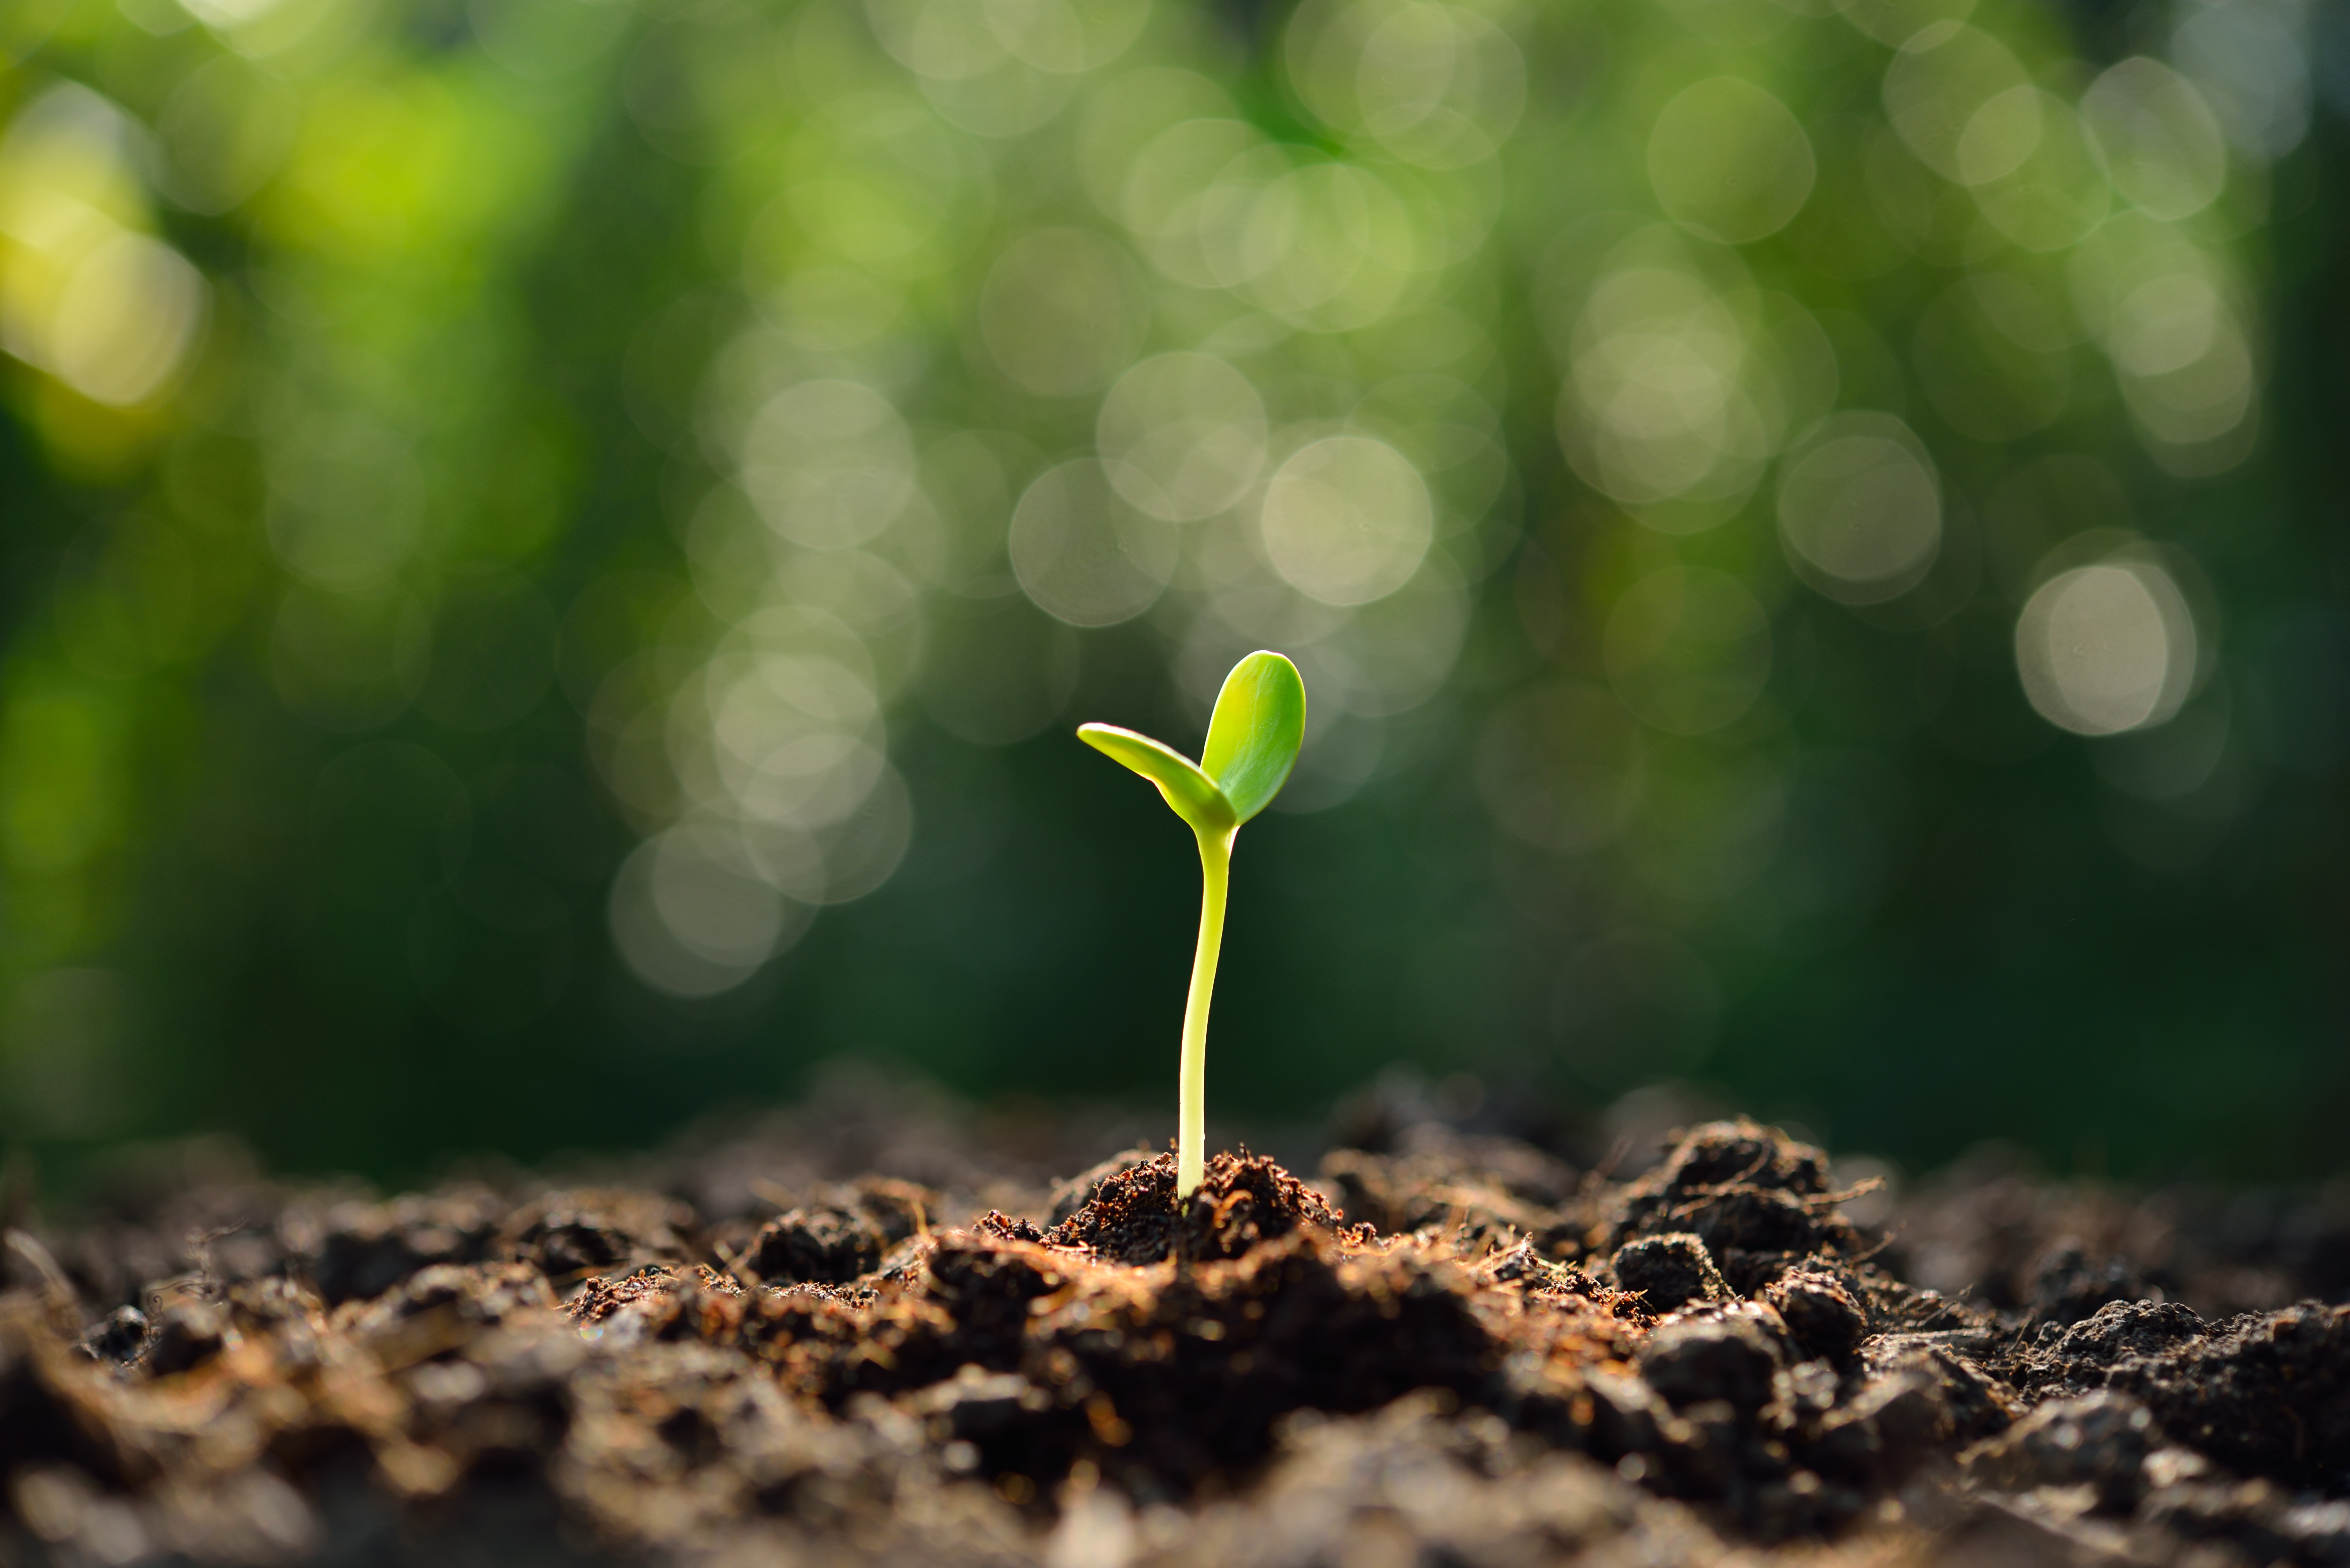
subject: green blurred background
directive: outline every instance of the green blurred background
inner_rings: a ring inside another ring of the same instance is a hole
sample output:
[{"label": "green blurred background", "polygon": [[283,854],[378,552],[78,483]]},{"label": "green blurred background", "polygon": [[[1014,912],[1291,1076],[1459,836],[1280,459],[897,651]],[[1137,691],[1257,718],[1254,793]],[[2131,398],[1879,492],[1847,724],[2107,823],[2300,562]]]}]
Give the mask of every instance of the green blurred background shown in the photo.
[{"label": "green blurred background", "polygon": [[715,1105],[787,1096],[837,1057],[895,1062],[983,1100],[1169,1102],[1198,885],[1188,837],[1145,788],[1069,737],[1099,718],[1194,745],[1223,670],[1255,646],[1293,655],[1314,703],[1299,774],[1240,846],[1210,1089],[1222,1116],[1307,1117],[1392,1063],[1482,1077],[1502,1105],[1586,1107],[1663,1078],[1915,1165],[1996,1137],[2090,1168],[2282,1177],[2341,1168],[2350,1102],[2350,554],[2343,522],[2350,12],[2296,0],[13,0],[0,28],[0,1134],[52,1158],[193,1129],[234,1131],[280,1166],[409,1174],[452,1152],[642,1145]]}]

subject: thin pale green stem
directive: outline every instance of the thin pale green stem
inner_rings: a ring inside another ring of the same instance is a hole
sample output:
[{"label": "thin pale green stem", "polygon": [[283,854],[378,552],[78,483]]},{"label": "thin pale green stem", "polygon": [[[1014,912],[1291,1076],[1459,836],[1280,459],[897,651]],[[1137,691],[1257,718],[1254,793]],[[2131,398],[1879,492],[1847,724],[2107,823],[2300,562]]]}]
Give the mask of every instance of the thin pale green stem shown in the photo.
[{"label": "thin pale green stem", "polygon": [[1203,894],[1198,942],[1185,1012],[1180,1067],[1177,1191],[1179,1199],[1187,1198],[1202,1184],[1204,1163],[1204,1107],[1206,1041],[1211,1001],[1219,960],[1229,878],[1230,857],[1237,827],[1196,831],[1203,873]]}]

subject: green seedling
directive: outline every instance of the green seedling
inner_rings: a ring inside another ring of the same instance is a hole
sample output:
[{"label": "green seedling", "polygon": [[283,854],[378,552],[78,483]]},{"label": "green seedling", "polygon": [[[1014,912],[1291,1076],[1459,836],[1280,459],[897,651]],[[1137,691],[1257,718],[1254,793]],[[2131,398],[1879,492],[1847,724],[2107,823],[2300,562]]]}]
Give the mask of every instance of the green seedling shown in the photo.
[{"label": "green seedling", "polygon": [[1293,769],[1302,741],[1306,706],[1302,680],[1293,663],[1279,653],[1260,650],[1247,656],[1231,670],[1217,698],[1201,761],[1196,763],[1164,743],[1133,731],[1097,722],[1082,725],[1079,737],[1150,782],[1196,836],[1203,874],[1203,898],[1195,961],[1187,997],[1179,1071],[1178,1198],[1187,1198],[1201,1186],[1203,1173],[1205,1045],[1211,999],[1220,953],[1232,851],[1239,828],[1274,799]]}]

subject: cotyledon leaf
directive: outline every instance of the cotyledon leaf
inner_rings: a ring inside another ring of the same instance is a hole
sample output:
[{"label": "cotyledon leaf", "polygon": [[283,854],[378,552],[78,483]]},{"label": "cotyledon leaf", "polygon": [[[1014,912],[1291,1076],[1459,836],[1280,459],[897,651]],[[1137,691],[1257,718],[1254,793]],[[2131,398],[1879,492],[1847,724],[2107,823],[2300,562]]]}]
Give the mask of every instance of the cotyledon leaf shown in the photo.
[{"label": "cotyledon leaf", "polygon": [[1235,826],[1240,818],[1222,790],[1198,765],[1162,742],[1128,729],[1099,723],[1087,723],[1076,732],[1082,740],[1152,782],[1178,815],[1197,831],[1222,831]]},{"label": "cotyledon leaf", "polygon": [[1239,822],[1246,823],[1275,796],[1289,776],[1302,744],[1306,701],[1301,678],[1294,664],[1278,652],[1261,650],[1246,656],[1228,675],[1215,705],[1200,766],[1221,791]]}]

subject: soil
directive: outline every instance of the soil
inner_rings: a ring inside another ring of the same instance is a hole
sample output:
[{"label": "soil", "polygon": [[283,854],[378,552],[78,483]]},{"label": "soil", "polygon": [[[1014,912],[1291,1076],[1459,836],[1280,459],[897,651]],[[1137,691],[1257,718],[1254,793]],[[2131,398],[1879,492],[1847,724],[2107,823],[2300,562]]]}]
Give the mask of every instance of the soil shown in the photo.
[{"label": "soil", "polygon": [[931,1110],[816,1106],[581,1183],[503,1172],[396,1198],[268,1182],[202,1147],[172,1152],[73,1223],[44,1227],[17,1203],[0,1312],[0,1563],[1045,1563],[1051,1568],[1453,1564],[2350,1564],[2350,1194],[2134,1195],[1977,1162],[1893,1204],[1797,1138],[1743,1119],[1679,1128],[1654,1153],[1578,1154],[1431,1121],[1379,1127],[1303,1176],[1246,1151],[1214,1156],[1202,1190],[1179,1203],[1170,1156],[1139,1147],[1055,1184],[1070,1149],[1030,1136],[1024,1157]]}]

